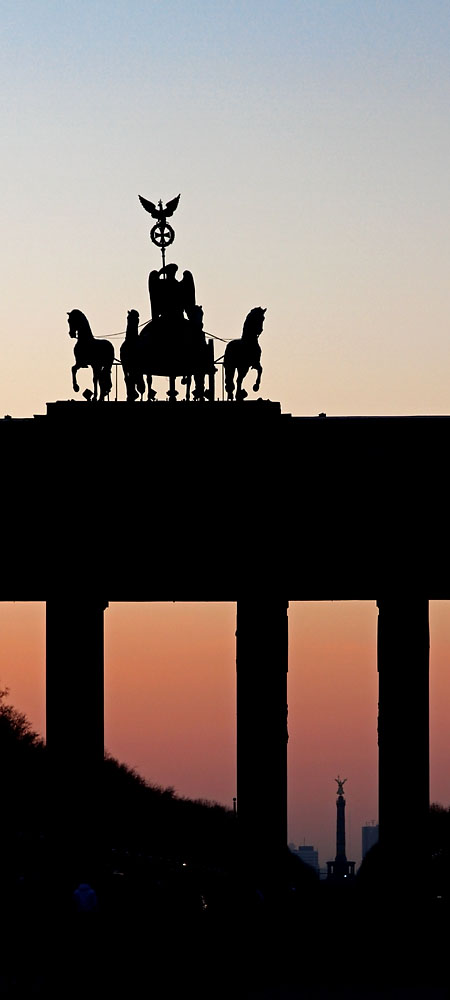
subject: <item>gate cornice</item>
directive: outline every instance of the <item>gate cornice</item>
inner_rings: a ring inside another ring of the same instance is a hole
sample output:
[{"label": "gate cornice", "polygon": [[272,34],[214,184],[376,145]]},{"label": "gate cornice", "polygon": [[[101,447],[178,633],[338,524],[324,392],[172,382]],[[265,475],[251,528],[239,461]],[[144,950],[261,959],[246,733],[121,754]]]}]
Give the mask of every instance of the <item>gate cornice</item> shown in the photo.
[{"label": "gate cornice", "polygon": [[235,600],[250,591],[283,593],[290,600],[369,599],[401,589],[437,599],[450,598],[447,569],[449,546],[445,460],[450,440],[450,416],[300,417],[283,414],[279,403],[253,401],[240,404],[212,403],[91,404],[66,402],[48,403],[47,415],[21,420],[6,418],[0,421],[4,484],[1,497],[3,544],[1,599],[43,600],[61,586],[76,594],[82,589],[103,593],[108,600]]}]

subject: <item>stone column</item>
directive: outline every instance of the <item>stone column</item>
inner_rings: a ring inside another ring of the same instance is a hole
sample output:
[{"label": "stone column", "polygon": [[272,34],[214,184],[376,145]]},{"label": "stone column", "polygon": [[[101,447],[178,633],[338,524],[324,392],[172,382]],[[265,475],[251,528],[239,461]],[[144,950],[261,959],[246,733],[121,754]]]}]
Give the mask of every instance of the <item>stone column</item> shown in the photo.
[{"label": "stone column", "polygon": [[379,714],[378,719],[379,767],[379,810],[380,844],[384,873],[392,883],[406,883],[414,892],[426,885],[428,870],[429,760],[429,626],[428,601],[422,598],[401,596],[377,601],[379,612],[378,625]]},{"label": "stone column", "polygon": [[253,597],[237,600],[237,815],[241,849],[253,859],[257,858],[267,868],[277,865],[287,850],[287,696],[288,634],[287,601],[277,596]]},{"label": "stone column", "polygon": [[101,781],[104,750],[104,612],[108,602],[91,596],[70,596],[64,592],[60,595],[55,595],[47,600],[46,611],[46,734],[50,776],[49,793],[49,811],[53,830],[60,825],[65,841],[76,842],[84,850],[87,845],[96,842],[101,810]]}]

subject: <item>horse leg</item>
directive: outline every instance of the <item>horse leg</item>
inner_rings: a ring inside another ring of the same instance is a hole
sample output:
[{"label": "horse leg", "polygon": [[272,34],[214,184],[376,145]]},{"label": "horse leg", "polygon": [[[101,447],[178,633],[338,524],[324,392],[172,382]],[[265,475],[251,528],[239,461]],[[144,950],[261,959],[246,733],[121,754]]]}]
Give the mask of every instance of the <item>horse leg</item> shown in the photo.
[{"label": "horse leg", "polygon": [[73,388],[74,392],[78,392],[79,390],[79,386],[76,378],[76,374],[79,366],[76,363],[71,367]]},{"label": "horse leg", "polygon": [[227,394],[227,400],[232,401],[233,399],[235,386],[234,381],[235,368],[233,366],[224,364],[225,374],[225,387]]},{"label": "horse leg", "polygon": [[168,397],[171,402],[175,402],[177,395],[178,397],[178,392],[176,389],[176,376],[170,374],[169,379],[169,388],[167,392]]},{"label": "horse leg", "polygon": [[236,388],[236,401],[241,401],[245,399],[248,395],[245,389],[242,388],[242,381],[246,374],[248,369],[238,369]]},{"label": "horse leg", "polygon": [[186,375],[181,378],[181,385],[186,386],[185,395],[185,400],[188,401],[190,400],[190,391],[192,378],[191,375]]},{"label": "horse leg", "polygon": [[135,393],[134,398],[136,399],[139,394],[142,398],[145,392],[145,382],[144,377],[142,372],[136,371],[134,374],[134,385]]},{"label": "horse leg", "polygon": [[194,374],[195,385],[195,389],[193,394],[194,398],[198,401],[204,401],[205,395],[205,387],[204,385],[205,377],[203,372]]},{"label": "horse leg", "polygon": [[149,373],[147,373],[147,399],[149,402],[154,400],[155,396],[156,396],[156,392],[152,387],[152,375]]},{"label": "horse leg", "polygon": [[[127,393],[127,402],[133,402],[137,399],[139,394],[136,387],[136,383],[140,377],[130,370],[124,372],[124,377]],[[142,380],[142,394],[145,390],[145,385],[143,385],[143,378]]]},{"label": "horse leg", "polygon": [[262,372],[262,368],[260,364],[254,367],[257,372],[257,377],[255,382],[253,386],[253,391],[257,392],[259,390],[261,379]]},{"label": "horse leg", "polygon": [[105,366],[101,368],[98,374],[98,378],[100,389],[100,401],[104,401],[106,396],[109,396],[112,388],[111,369]]},{"label": "horse leg", "polygon": [[131,381],[130,376],[130,372],[123,367],[123,374],[126,390],[126,395],[127,401],[131,401],[132,397],[131,393],[132,389]]},{"label": "horse leg", "polygon": [[97,401],[97,397],[99,381],[99,372],[98,368],[93,366],[92,368],[93,376],[93,389],[94,389],[93,393],[92,402]]}]

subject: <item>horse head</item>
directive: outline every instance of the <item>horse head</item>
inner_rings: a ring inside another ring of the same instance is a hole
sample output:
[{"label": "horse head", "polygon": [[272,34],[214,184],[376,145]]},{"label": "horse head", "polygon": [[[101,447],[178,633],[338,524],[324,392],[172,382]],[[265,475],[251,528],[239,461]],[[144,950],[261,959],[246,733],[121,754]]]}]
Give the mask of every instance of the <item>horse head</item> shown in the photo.
[{"label": "horse head", "polygon": [[77,337],[80,325],[84,322],[86,324],[86,317],[79,309],[75,309],[67,313],[68,317],[69,331],[69,336],[74,339]]},{"label": "horse head", "polygon": [[244,322],[242,334],[242,338],[247,339],[258,338],[262,332],[266,309],[261,307],[254,307],[248,314]]},{"label": "horse head", "polygon": [[126,334],[127,338],[130,335],[136,337],[138,336],[139,324],[139,312],[134,309],[130,309],[127,314],[127,319]]},{"label": "horse head", "polygon": [[139,324],[139,312],[134,309],[130,309],[127,314],[127,325],[133,326]]}]

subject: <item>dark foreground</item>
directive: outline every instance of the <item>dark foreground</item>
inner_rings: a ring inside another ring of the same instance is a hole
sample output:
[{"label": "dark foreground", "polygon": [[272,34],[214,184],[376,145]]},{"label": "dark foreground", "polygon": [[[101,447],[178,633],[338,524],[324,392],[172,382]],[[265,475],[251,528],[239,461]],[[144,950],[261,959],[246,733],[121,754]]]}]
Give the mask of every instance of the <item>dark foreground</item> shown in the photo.
[{"label": "dark foreground", "polygon": [[448,957],[449,905],[445,899],[433,899],[421,905],[413,900],[363,898],[355,886],[345,892],[322,885],[306,889],[303,900],[296,889],[264,899],[260,893],[241,889],[216,873],[206,876],[184,864],[165,865],[148,877],[130,879],[117,869],[97,889],[97,904],[91,912],[77,912],[72,894],[58,892],[51,884],[22,887],[22,893],[4,900],[9,912],[3,911],[0,987],[1,996],[154,997],[231,997],[318,1000],[384,996],[399,1000],[447,997],[450,976]]}]

